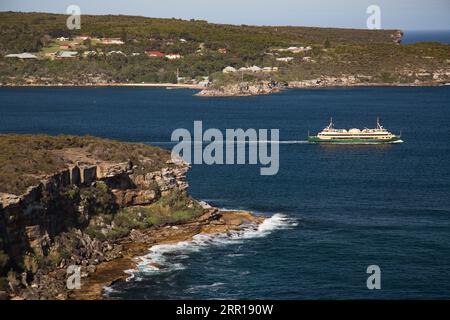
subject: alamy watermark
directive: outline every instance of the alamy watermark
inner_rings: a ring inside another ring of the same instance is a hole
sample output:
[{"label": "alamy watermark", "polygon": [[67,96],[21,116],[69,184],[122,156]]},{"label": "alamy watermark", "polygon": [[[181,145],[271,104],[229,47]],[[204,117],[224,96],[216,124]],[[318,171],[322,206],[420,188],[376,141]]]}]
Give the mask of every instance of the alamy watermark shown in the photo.
[{"label": "alamy watermark", "polygon": [[379,266],[377,265],[371,265],[367,267],[366,273],[371,275],[367,278],[366,284],[368,289],[371,290],[377,289],[381,289],[381,270]]},{"label": "alamy watermark", "polygon": [[381,10],[380,6],[376,5],[371,5],[367,7],[366,12],[369,16],[366,21],[366,25],[368,29],[381,29]]},{"label": "alamy watermark", "polygon": [[68,276],[66,281],[66,285],[67,289],[71,290],[80,289],[81,287],[81,267],[76,265],[71,265],[67,267],[66,273]]},{"label": "alamy watermark", "polygon": [[190,130],[182,128],[174,130],[171,136],[171,142],[179,142],[172,148],[172,160],[176,161],[181,158],[185,161],[191,164],[240,164],[261,165],[260,172],[261,175],[274,175],[278,173],[279,167],[279,129],[249,129],[245,130],[241,129],[226,129],[224,134],[219,129],[211,128],[203,132],[203,125],[202,121],[194,121],[194,133],[192,138]]},{"label": "alamy watermark", "polygon": [[66,21],[66,25],[69,30],[80,29],[81,29],[81,10],[79,6],[77,5],[71,5],[67,7],[66,12],[69,16]]}]

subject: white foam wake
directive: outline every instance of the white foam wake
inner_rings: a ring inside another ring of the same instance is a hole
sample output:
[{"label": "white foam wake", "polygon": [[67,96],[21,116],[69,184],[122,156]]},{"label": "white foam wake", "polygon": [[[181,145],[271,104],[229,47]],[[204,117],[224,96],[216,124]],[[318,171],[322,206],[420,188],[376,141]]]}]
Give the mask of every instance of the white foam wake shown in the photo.
[{"label": "white foam wake", "polygon": [[398,143],[403,143],[404,141],[400,139],[401,140],[397,140],[389,143],[395,144]]},{"label": "white foam wake", "polygon": [[[249,141],[244,141],[238,140],[240,141],[230,141],[231,143],[242,144],[256,144],[260,143],[271,144],[305,144],[310,143],[306,140],[289,140],[273,141],[269,140]],[[153,145],[154,144],[175,144],[180,143],[177,141],[145,141],[141,143]],[[196,144],[204,143],[205,145],[213,141],[192,141]],[[228,141],[222,141],[225,145]]]},{"label": "white foam wake", "polygon": [[230,231],[226,233],[208,234],[199,234],[194,236],[192,240],[179,242],[174,244],[167,244],[155,245],[150,248],[148,254],[137,258],[137,265],[136,269],[124,271],[129,274],[127,281],[133,280],[138,281],[142,280],[142,276],[156,274],[164,272],[171,272],[184,269],[183,260],[189,258],[189,255],[212,246],[221,246],[241,243],[248,239],[264,237],[277,230],[293,228],[298,225],[296,219],[291,218],[283,214],[278,213],[260,223],[262,224],[248,224],[242,230],[236,231]]}]

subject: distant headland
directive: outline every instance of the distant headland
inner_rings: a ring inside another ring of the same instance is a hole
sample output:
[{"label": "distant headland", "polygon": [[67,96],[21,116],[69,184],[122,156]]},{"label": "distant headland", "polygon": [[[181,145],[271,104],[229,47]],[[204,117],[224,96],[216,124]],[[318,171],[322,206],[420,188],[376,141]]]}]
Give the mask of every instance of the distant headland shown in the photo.
[{"label": "distant headland", "polygon": [[67,30],[66,25],[67,16],[59,14],[0,12],[0,86],[149,86],[184,87],[202,90],[198,96],[241,96],[274,93],[286,88],[337,86],[416,85],[442,85],[450,82],[450,45],[434,42],[401,44],[403,33],[399,30],[376,30],[275,26],[257,26],[214,24],[201,20],[160,19],[131,16],[94,15],[83,15],[81,30]]}]

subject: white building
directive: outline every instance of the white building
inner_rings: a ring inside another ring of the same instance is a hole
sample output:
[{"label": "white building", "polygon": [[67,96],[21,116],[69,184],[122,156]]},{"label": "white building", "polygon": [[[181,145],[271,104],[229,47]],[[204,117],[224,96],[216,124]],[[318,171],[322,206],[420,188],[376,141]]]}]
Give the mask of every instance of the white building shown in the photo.
[{"label": "white building", "polygon": [[111,51],[106,54],[108,55],[118,54],[121,55],[126,56],[126,54],[121,51]]},{"label": "white building", "polygon": [[168,59],[171,60],[181,59],[183,57],[179,54],[168,54],[164,56]]},{"label": "white building", "polygon": [[232,73],[238,72],[237,71],[234,67],[228,66],[226,67],[221,71],[225,74]]},{"label": "white building", "polygon": [[122,45],[125,43],[119,38],[103,38],[99,41],[103,44],[109,44]]},{"label": "white building", "polygon": [[57,54],[57,58],[62,59],[71,58],[75,58],[78,54],[78,52],[74,51],[61,51]]},{"label": "white building", "polygon": [[274,72],[278,71],[278,67],[264,67],[262,70],[262,72],[268,73],[273,72]]},{"label": "white building", "polygon": [[276,58],[276,61],[285,62],[289,62],[295,59],[292,57],[279,57],[281,58]]},{"label": "white building", "polygon": [[9,54],[4,57],[8,58],[12,58],[27,59],[39,59],[35,55],[28,53],[24,52],[26,53],[14,54]]}]

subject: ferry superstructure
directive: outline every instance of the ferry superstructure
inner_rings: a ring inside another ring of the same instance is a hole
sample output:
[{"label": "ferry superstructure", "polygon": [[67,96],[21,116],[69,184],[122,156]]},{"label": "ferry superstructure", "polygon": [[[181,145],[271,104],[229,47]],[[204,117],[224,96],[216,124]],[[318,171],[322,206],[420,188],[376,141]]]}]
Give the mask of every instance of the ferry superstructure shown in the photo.
[{"label": "ferry superstructure", "polygon": [[331,117],[330,124],[315,136],[308,135],[308,141],[311,143],[345,144],[373,144],[390,143],[403,142],[400,135],[395,135],[384,128],[380,123],[379,119],[377,117],[377,127],[373,129],[366,128],[361,130],[356,128],[348,129],[350,130],[342,129],[337,129],[333,127],[333,121]]}]

